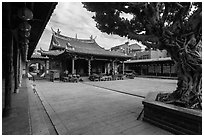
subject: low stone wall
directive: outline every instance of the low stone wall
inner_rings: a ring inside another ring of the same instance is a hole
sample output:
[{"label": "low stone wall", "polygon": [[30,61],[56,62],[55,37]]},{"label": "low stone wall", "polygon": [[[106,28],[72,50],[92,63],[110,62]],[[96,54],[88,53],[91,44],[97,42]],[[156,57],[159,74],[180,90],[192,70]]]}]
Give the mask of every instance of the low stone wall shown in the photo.
[{"label": "low stone wall", "polygon": [[198,110],[189,109],[181,107],[175,106],[176,105],[166,104],[161,102],[155,101],[156,97],[158,93],[154,92],[150,92],[152,93],[149,93],[143,102],[142,102],[144,106],[144,115],[143,120],[151,123],[155,125],[165,129],[176,134],[198,135],[201,135],[202,133],[202,111]]}]

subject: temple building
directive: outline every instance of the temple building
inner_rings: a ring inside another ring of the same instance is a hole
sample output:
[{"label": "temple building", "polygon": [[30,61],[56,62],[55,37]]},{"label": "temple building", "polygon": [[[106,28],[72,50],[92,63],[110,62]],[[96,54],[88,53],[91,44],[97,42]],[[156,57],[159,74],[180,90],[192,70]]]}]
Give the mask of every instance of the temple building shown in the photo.
[{"label": "temple building", "polygon": [[124,61],[125,61],[131,58],[131,57],[122,53],[106,50],[97,44],[97,42],[91,36],[90,39],[83,39],[73,38],[62,35],[61,35],[59,31],[57,32],[53,31],[49,49],[48,51],[45,51],[41,49],[41,55],[49,57],[49,66],[50,71],[55,70],[53,71],[58,71],[61,75],[66,69],[71,74],[78,74],[82,76],[89,76],[94,73],[98,74],[102,73],[107,74],[113,74],[124,73]]},{"label": "temple building", "polygon": [[174,62],[170,57],[165,57],[167,58],[157,58],[147,59],[131,60],[125,61],[125,70],[133,70],[136,74],[141,75],[157,76],[161,76],[176,77],[177,76],[176,71],[176,66]]}]

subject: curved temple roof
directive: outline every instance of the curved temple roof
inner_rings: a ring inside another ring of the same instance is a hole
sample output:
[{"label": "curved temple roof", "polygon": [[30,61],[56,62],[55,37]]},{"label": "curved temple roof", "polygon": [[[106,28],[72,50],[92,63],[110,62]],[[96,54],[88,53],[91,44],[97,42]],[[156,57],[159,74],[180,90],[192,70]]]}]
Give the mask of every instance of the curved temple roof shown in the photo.
[{"label": "curved temple roof", "polygon": [[90,55],[111,57],[126,58],[131,58],[131,56],[125,55],[125,54],[113,51],[110,51],[106,50],[98,45],[94,39],[78,39],[64,36],[55,32],[54,32],[52,36],[51,42],[50,45],[49,51],[45,52],[42,53],[45,55],[56,56],[61,54],[64,52],[81,54],[85,54]]}]

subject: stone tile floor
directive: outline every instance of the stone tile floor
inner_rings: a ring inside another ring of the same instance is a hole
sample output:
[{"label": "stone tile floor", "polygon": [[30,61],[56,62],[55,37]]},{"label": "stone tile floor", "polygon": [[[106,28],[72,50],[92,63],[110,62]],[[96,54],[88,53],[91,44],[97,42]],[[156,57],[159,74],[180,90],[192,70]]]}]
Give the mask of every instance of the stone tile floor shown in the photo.
[{"label": "stone tile floor", "polygon": [[[136,120],[142,110],[142,102],[143,98],[119,93],[114,91],[119,91],[128,92],[132,94],[136,94],[141,96],[145,96],[148,92],[153,91],[173,91],[176,86],[176,81],[174,80],[155,79],[141,78],[132,79],[117,81],[86,82],[80,83],[66,83],[57,81],[53,82],[45,81],[41,80],[39,81],[35,81],[35,87],[38,94],[58,133],[62,134],[81,135],[79,134],[98,135],[142,135],[146,134],[151,135],[167,135],[171,134],[169,132],[154,126],[141,120]],[[107,88],[116,90],[108,90]]]}]

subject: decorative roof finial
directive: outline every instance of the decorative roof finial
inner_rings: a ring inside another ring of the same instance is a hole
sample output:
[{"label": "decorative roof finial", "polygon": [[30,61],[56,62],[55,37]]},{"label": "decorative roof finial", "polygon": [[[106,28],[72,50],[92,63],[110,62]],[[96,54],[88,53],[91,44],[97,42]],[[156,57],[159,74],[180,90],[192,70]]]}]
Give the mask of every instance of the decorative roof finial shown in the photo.
[{"label": "decorative roof finial", "polygon": [[61,31],[59,29],[58,27],[57,34],[60,34]]},{"label": "decorative roof finial", "polygon": [[93,38],[92,34],[90,37],[91,41]]}]

